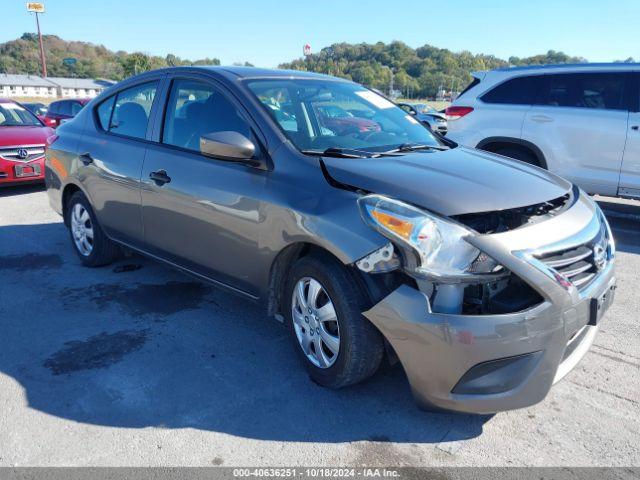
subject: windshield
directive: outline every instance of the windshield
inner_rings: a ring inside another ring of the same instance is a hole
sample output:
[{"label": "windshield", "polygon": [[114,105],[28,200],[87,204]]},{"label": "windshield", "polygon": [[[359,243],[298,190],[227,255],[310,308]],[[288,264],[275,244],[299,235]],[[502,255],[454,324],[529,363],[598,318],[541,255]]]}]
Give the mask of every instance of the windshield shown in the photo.
[{"label": "windshield", "polygon": [[428,105],[424,104],[413,104],[414,108],[420,113],[438,113],[436,109]]},{"label": "windshield", "polygon": [[41,126],[40,121],[30,112],[20,105],[13,103],[0,103],[0,127],[5,126]]},{"label": "windshield", "polygon": [[298,149],[305,152],[312,151],[322,152],[328,149],[347,149],[380,152],[397,148],[402,145],[417,144],[438,147],[443,145],[432,134],[409,114],[383,97],[357,84],[327,80],[281,79],[283,80],[254,80],[247,84],[285,134]]}]

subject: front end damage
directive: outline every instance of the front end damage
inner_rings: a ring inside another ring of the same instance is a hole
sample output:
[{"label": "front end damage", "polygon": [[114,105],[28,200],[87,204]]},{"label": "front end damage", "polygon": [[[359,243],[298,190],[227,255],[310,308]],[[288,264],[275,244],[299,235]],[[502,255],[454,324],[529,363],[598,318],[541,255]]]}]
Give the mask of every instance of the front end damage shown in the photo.
[{"label": "front end damage", "polygon": [[[402,364],[418,403],[423,406],[472,413],[488,413],[529,406],[542,400],[553,384],[574,367],[590,347],[603,314],[611,303],[615,289],[614,260],[615,250],[610,230],[600,210],[587,196],[575,190],[572,196],[541,209],[537,205],[529,212],[507,212],[496,219],[490,214],[478,214],[458,221],[471,222],[475,234],[465,240],[499,265],[490,275],[443,281],[403,270],[404,280],[396,283],[386,295],[364,314],[384,335]],[[368,276],[385,275],[402,269],[401,253],[390,244],[355,263]],[[504,218],[511,219],[509,225],[504,225]]]}]

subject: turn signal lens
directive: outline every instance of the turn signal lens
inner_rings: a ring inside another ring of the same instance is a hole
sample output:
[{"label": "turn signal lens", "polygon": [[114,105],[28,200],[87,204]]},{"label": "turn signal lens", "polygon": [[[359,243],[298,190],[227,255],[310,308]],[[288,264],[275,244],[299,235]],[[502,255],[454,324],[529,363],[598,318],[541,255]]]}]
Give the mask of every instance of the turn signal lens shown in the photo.
[{"label": "turn signal lens", "polygon": [[380,224],[404,239],[408,241],[415,226],[410,222],[384,212],[377,210],[370,211],[370,213]]}]

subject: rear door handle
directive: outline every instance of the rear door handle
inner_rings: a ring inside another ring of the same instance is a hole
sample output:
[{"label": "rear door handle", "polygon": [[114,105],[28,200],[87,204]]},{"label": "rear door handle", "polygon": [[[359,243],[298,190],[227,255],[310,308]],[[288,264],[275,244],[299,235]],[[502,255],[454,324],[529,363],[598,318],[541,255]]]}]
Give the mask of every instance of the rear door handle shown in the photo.
[{"label": "rear door handle", "polygon": [[84,153],[79,155],[79,158],[82,163],[86,166],[90,165],[89,164],[93,163],[94,160],[90,153],[86,152]]},{"label": "rear door handle", "polygon": [[150,173],[149,178],[154,181],[156,185],[161,186],[171,181],[171,177],[168,176],[166,171],[164,170],[159,170]]},{"label": "rear door handle", "polygon": [[532,117],[531,115],[531,120],[538,123],[549,123],[554,121],[553,118],[543,115],[533,115]]},{"label": "rear door handle", "polygon": [[639,131],[640,130],[640,126],[638,125],[633,125],[635,126],[631,126],[631,129],[635,131]]}]

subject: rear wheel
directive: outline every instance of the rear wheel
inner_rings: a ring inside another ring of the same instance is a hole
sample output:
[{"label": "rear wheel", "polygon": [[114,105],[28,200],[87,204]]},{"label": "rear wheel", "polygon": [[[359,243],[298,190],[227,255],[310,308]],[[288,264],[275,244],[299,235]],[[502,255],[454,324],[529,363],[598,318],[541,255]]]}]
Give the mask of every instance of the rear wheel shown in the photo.
[{"label": "rear wheel", "polygon": [[344,266],[329,256],[316,257],[312,256],[300,259],[291,270],[284,297],[288,302],[285,308],[291,336],[296,350],[301,358],[311,378],[318,384],[331,388],[338,388],[357,383],[373,375],[380,365],[383,356],[384,346],[381,334],[361,313],[366,307],[366,296]]},{"label": "rear wheel", "polygon": [[86,197],[82,192],[77,192],[72,195],[67,205],[67,216],[72,243],[74,250],[84,266],[93,267],[101,266],[111,263],[118,258],[121,252],[118,246],[104,234]]}]

